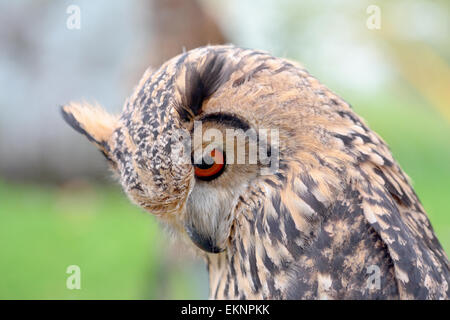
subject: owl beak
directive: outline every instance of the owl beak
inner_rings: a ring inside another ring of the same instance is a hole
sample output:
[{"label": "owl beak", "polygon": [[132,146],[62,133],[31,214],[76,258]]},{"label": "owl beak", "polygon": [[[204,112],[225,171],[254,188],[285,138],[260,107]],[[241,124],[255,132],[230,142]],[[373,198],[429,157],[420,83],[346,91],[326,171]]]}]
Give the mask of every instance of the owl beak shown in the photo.
[{"label": "owl beak", "polygon": [[208,235],[205,235],[197,231],[195,227],[191,224],[187,223],[185,226],[185,230],[188,235],[194,244],[201,249],[209,253],[219,253],[224,251],[225,250],[217,246],[215,239]]}]

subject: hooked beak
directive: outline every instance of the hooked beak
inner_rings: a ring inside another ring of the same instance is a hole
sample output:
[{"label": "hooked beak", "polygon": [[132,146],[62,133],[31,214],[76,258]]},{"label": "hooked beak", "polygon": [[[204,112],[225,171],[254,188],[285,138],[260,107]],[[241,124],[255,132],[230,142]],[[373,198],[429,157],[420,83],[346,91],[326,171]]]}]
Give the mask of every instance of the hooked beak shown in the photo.
[{"label": "hooked beak", "polygon": [[186,222],[185,226],[185,230],[188,235],[195,245],[201,249],[209,253],[219,253],[224,251],[225,250],[217,246],[215,240],[213,239],[209,236],[199,233],[192,224]]}]

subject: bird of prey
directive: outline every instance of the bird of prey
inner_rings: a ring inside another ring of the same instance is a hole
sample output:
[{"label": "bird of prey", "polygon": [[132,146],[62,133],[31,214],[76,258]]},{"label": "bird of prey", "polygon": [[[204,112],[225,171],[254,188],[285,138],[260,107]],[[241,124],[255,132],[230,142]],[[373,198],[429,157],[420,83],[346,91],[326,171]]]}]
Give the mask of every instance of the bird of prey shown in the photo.
[{"label": "bird of prey", "polygon": [[449,262],[435,234],[425,211],[405,174],[394,159],[387,145],[352,109],[349,104],[327,88],[295,62],[273,56],[265,52],[225,45],[201,47],[178,55],[155,70],[147,70],[119,115],[111,115],[99,107],[83,103],[70,103],[61,107],[62,116],[74,129],[83,134],[103,153],[131,201],[154,215],[204,258],[209,273],[211,299],[448,299],[450,278]]}]

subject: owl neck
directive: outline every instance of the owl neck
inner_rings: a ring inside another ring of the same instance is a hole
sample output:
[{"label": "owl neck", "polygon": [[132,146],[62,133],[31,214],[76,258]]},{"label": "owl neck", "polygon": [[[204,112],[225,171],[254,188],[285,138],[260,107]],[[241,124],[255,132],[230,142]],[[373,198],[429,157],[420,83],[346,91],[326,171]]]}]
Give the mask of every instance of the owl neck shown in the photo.
[{"label": "owl neck", "polygon": [[[277,289],[280,285],[275,277],[282,268],[289,269],[289,265],[293,265],[294,261],[289,258],[284,260],[283,254],[278,255],[277,261],[273,261],[267,256],[257,251],[262,248],[255,249],[253,243],[261,243],[265,240],[255,238],[255,234],[245,238],[246,239],[235,238],[226,251],[218,254],[206,254],[207,269],[209,273],[210,299],[282,299],[284,293]],[[270,247],[265,244],[264,252],[270,251],[273,257],[278,247]]]}]

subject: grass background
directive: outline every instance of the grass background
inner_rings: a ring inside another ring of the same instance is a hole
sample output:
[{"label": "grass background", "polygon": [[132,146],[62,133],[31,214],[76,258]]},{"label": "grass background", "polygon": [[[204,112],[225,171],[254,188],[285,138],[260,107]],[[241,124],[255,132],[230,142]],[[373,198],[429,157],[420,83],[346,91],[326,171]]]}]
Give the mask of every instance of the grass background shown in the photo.
[{"label": "grass background", "polygon": [[[192,261],[185,263],[170,260],[167,256],[170,241],[162,233],[155,220],[131,205],[123,194],[116,188],[81,184],[59,188],[48,186],[25,185],[0,182],[0,256],[2,260],[0,264],[0,299],[153,299],[204,298],[207,294],[207,285],[204,271],[205,267]],[[81,290],[67,290],[65,281],[69,275],[65,273],[68,266],[75,264],[81,268]]]}]

